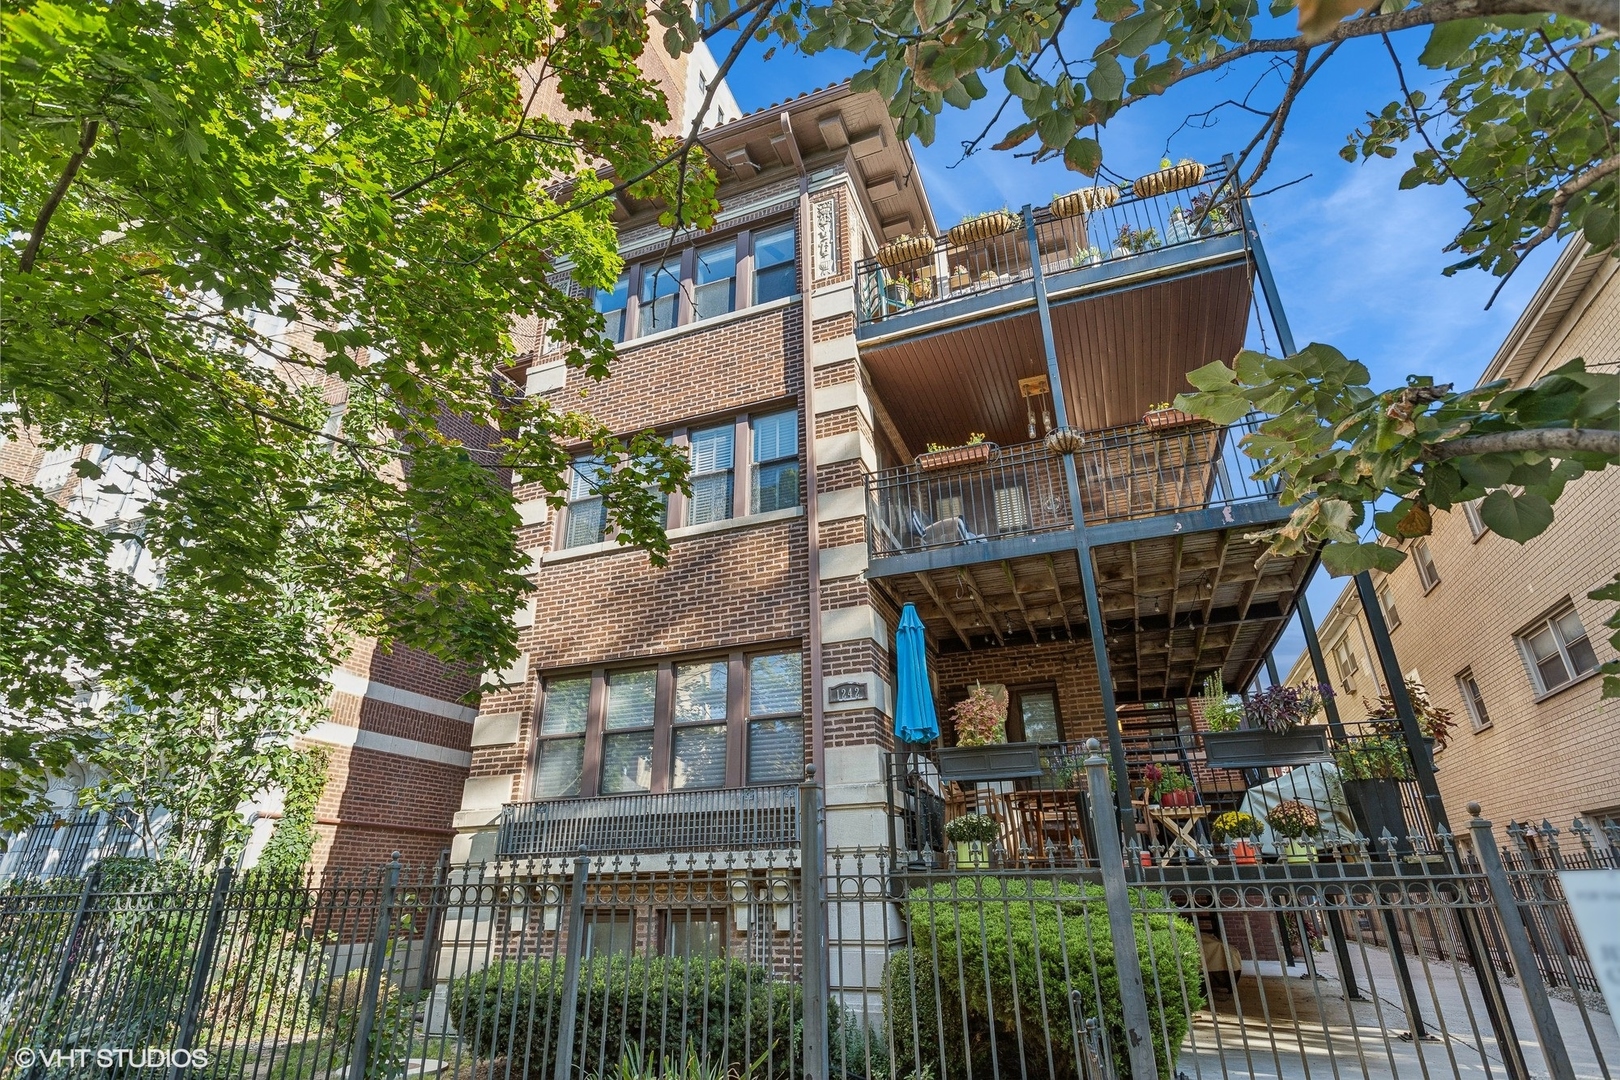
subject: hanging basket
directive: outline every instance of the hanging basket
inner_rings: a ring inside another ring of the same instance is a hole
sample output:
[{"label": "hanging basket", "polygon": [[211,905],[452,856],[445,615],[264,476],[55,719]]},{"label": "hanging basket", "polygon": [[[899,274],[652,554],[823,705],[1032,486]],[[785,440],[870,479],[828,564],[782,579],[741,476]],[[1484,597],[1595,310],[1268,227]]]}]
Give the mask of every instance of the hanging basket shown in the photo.
[{"label": "hanging basket", "polygon": [[934,242],[931,237],[903,235],[881,246],[876,253],[876,259],[881,266],[888,268],[917,261],[932,256],[934,249]]},{"label": "hanging basket", "polygon": [[1145,198],[1193,186],[1201,182],[1205,173],[1205,165],[1195,162],[1187,162],[1138,178],[1133,185],[1133,190],[1137,196]]},{"label": "hanging basket", "polygon": [[916,464],[925,471],[930,471],[972,465],[982,464],[988,461],[997,445],[987,442],[983,442],[928,452],[917,456]]},{"label": "hanging basket", "polygon": [[1085,442],[1085,438],[1082,434],[1067,427],[1063,427],[1054,430],[1047,435],[1044,441],[1046,446],[1055,453],[1064,454],[1073,454],[1080,450]]},{"label": "hanging basket", "polygon": [[948,235],[951,244],[958,247],[993,238],[1012,231],[1018,227],[1020,218],[1009,211],[997,211],[992,213],[964,221],[951,229]]},{"label": "hanging basket", "polygon": [[1082,188],[1056,198],[1051,202],[1051,210],[1054,216],[1061,218],[1071,218],[1094,212],[1112,205],[1119,200],[1119,188],[1112,186],[1098,186],[1087,188]]}]

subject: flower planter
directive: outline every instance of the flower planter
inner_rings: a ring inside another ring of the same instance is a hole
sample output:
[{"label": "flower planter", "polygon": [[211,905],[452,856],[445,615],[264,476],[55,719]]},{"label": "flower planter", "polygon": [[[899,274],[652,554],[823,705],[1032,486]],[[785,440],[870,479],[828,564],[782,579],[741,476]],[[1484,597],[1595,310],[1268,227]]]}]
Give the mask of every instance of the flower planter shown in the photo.
[{"label": "flower planter", "polygon": [[1019,217],[1008,211],[999,211],[964,221],[951,229],[948,234],[951,245],[959,247],[990,239],[1012,231],[1019,226]]},{"label": "flower planter", "polygon": [[955,843],[956,857],[956,869],[987,869],[989,865],[989,845],[981,841],[959,841]]},{"label": "flower planter", "polygon": [[973,277],[968,271],[962,269],[953,272],[949,278],[949,286],[954,291],[968,289],[973,283]]},{"label": "flower planter", "polygon": [[1201,735],[1208,766],[1216,768],[1258,768],[1282,765],[1293,765],[1332,761],[1332,755],[1328,748],[1326,728],[1306,725],[1282,734],[1263,729],[1242,729],[1224,732],[1205,732]]},{"label": "flower planter", "polygon": [[1200,422],[1200,418],[1178,409],[1171,408],[1151,411],[1143,415],[1143,423],[1151,429],[1160,429],[1184,426]]},{"label": "flower planter", "polygon": [[1193,186],[1201,182],[1205,173],[1205,167],[1202,163],[1188,162],[1157,171],[1137,179],[1133,185],[1133,191],[1139,197],[1146,198]]},{"label": "flower planter", "polygon": [[1252,840],[1245,839],[1230,842],[1228,849],[1234,863],[1241,865],[1252,865],[1257,864],[1258,860],[1257,850]]},{"label": "flower planter", "polygon": [[901,236],[881,246],[876,253],[876,259],[881,266],[888,268],[917,261],[931,256],[935,250],[934,241],[928,237]]},{"label": "flower planter", "polygon": [[890,304],[901,307],[911,306],[911,287],[907,282],[891,282],[885,286],[884,293],[885,297]]},{"label": "flower planter", "polygon": [[931,471],[970,465],[987,463],[996,444],[985,442],[948,448],[919,455],[916,459],[917,465],[925,471]]},{"label": "flower planter", "polygon": [[1040,777],[1043,773],[1038,743],[997,743],[983,746],[942,748],[938,752],[938,764],[940,779],[947,780],[976,782]]},{"label": "flower planter", "polygon": [[1184,808],[1196,805],[1196,793],[1191,789],[1185,789],[1162,793],[1159,798],[1159,805],[1164,808]]},{"label": "flower planter", "polygon": [[1047,435],[1044,441],[1048,449],[1059,454],[1073,454],[1080,450],[1085,444],[1085,436],[1072,429],[1065,427],[1054,430]]},{"label": "flower planter", "polygon": [[1119,188],[1111,186],[1096,186],[1088,188],[1082,188],[1054,199],[1051,204],[1051,210],[1055,217],[1066,218],[1075,217],[1108,207],[1117,202],[1119,197]]},{"label": "flower planter", "polygon": [[1391,779],[1343,780],[1343,786],[1349,806],[1360,830],[1370,843],[1370,850],[1374,857],[1388,856],[1389,848],[1383,838],[1386,831],[1395,839],[1395,851],[1402,855],[1411,854],[1412,847],[1403,812],[1399,782]]},{"label": "flower planter", "polygon": [[1293,864],[1301,864],[1313,862],[1315,858],[1313,849],[1301,840],[1295,839],[1287,839],[1284,845],[1284,858],[1286,862]]}]

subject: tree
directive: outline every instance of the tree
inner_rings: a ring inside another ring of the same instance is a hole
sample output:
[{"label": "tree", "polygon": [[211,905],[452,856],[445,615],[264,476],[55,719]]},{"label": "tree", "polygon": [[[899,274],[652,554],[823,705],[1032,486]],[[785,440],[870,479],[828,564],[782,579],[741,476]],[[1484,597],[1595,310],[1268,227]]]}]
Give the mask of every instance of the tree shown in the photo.
[{"label": "tree", "polygon": [[[589,376],[604,377],[614,351],[584,290],[612,283],[621,267],[611,215],[612,187],[667,202],[669,226],[711,223],[715,178],[703,157],[656,131],[669,120],[667,102],[636,65],[647,39],[644,11],[634,4],[412,1],[377,6],[326,0],[32,1],[4,14],[0,85],[7,166],[0,178],[6,268],[0,302],[0,397],[17,406],[10,419],[51,446],[98,445],[131,467],[115,481],[90,457],[75,466],[87,487],[119,485],[140,503],[140,526],[104,537],[64,506],[0,479],[0,605],[27,633],[0,635],[0,667],[8,730],[0,763],[0,819],[18,820],[44,773],[90,745],[203,756],[170,763],[171,797],[248,745],[261,746],[308,721],[310,680],[357,633],[424,650],[472,670],[498,669],[517,654],[511,614],[528,591],[510,477],[562,492],[572,446],[587,445],[609,466],[599,481],[616,535],[662,558],[661,496],[684,483],[685,463],[658,437],[621,434],[511,391],[500,370],[514,361],[513,327],[535,323]],[[137,585],[105,567],[112,540],[142,544],[163,568],[160,581]],[[260,768],[218,785],[221,807],[259,778]],[[126,794],[152,776],[107,780]],[[264,651],[263,642],[297,643],[282,655]]]}]

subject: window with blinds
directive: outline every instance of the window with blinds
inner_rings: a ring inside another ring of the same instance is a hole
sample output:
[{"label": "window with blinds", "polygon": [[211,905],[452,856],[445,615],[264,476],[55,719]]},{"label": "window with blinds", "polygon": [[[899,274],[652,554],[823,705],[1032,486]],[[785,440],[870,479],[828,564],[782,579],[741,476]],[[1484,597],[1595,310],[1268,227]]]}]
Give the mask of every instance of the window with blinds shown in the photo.
[{"label": "window with blinds", "polygon": [[621,274],[611,291],[598,290],[594,297],[594,307],[604,318],[606,338],[616,343],[625,340],[627,328],[626,319],[629,295],[629,283],[628,273]]},{"label": "window with blinds", "polygon": [[754,242],[754,303],[759,304],[794,295],[797,291],[796,260],[796,227],[790,223],[757,233]]},{"label": "window with blinds", "polygon": [[606,477],[606,470],[599,458],[583,456],[575,459],[571,473],[566,520],[566,531],[563,547],[574,547],[598,543],[605,538],[607,523],[604,502],[598,487]]},{"label": "window with blinds", "polygon": [[751,497],[751,513],[762,513],[799,506],[798,424],[796,410],[786,410],[751,419],[753,473]]},{"label": "window with blinds", "polygon": [[677,326],[682,276],[682,258],[677,256],[660,263],[643,266],[639,302],[639,317],[638,336],[644,336]]},{"label": "window with blinds", "polygon": [[803,707],[801,654],[796,651],[753,656],[749,659],[747,776],[749,784],[797,781],[803,777]]},{"label": "window with blinds", "polygon": [[736,298],[737,245],[733,240],[721,244],[696,249],[694,273],[694,317],[699,320],[728,313],[734,309]]},{"label": "window with blinds", "polygon": [[691,492],[686,523],[694,525],[732,518],[735,427],[729,424],[695,431],[690,434]]}]

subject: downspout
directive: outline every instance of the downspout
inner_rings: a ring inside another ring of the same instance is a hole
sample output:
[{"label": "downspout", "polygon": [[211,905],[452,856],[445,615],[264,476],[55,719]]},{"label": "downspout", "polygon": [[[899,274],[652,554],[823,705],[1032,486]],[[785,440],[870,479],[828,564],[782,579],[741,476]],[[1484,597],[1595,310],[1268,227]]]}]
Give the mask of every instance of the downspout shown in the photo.
[{"label": "downspout", "polygon": [[821,589],[819,560],[818,478],[816,456],[817,421],[814,400],[812,295],[813,291],[812,230],[809,177],[792,130],[790,114],[785,111],[780,114],[780,125],[799,177],[798,229],[802,327],[801,347],[806,429],[805,508],[808,579],[808,646],[811,675],[811,763],[816,778],[825,783],[824,685],[822,667]]}]

